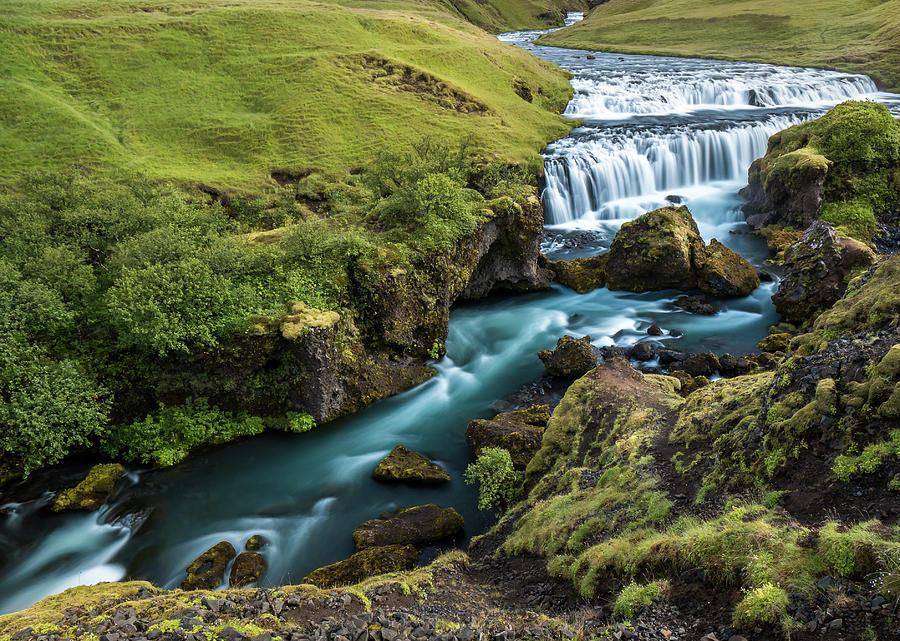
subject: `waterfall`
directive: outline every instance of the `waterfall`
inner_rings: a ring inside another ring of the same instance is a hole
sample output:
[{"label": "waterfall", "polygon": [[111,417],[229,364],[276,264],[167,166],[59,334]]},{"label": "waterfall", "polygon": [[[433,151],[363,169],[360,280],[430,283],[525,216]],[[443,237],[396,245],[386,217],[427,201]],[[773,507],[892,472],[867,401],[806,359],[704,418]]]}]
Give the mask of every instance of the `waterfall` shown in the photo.
[{"label": "waterfall", "polygon": [[739,123],[715,129],[685,126],[640,128],[632,126],[591,130],[587,136],[566,139],[549,147],[545,165],[546,185],[542,197],[549,224],[557,224],[581,218],[614,219],[622,217],[615,201],[677,190],[714,181],[739,181],[745,179],[748,166],[765,151],[768,138],[774,133],[804,120],[802,115],[773,116],[762,122]]}]

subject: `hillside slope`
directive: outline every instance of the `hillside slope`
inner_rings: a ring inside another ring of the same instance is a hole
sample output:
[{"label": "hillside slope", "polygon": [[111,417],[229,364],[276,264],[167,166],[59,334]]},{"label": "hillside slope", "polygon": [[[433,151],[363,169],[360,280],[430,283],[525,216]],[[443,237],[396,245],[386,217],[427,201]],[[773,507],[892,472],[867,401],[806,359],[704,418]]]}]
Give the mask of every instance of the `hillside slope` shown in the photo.
[{"label": "hillside slope", "polygon": [[87,4],[76,0],[53,0],[36,4],[21,0],[1,0],[0,5],[0,145],[7,151],[0,172],[0,184],[8,184],[30,172],[72,165],[124,167],[157,178],[211,182],[223,187],[250,190],[269,184],[272,169],[342,171],[361,166],[381,150],[400,149],[428,134],[448,143],[471,136],[477,146],[517,161],[536,158],[537,150],[569,129],[555,113],[563,108],[571,91],[563,71],[497,39],[464,20],[451,5],[437,1],[354,2],[165,0],[151,4],[134,0],[106,0]]},{"label": "hillside slope", "polygon": [[541,37],[541,44],[586,49],[648,54],[707,57],[826,68],[869,74],[884,88],[896,90],[900,85],[900,0],[817,0],[810,2],[789,3],[778,0],[739,0],[731,2],[701,2],[697,0],[611,0],[594,9],[581,24]]}]

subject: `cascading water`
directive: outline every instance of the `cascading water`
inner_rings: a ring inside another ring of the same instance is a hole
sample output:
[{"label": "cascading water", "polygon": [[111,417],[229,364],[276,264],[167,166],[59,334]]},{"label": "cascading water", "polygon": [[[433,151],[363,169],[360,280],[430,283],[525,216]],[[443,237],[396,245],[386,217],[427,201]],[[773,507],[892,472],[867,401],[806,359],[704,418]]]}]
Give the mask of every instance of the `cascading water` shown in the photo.
[{"label": "cascading water", "polygon": [[[475,509],[475,491],[460,480],[471,455],[463,437],[467,421],[492,414],[492,404],[540,376],[543,368],[534,353],[552,346],[561,334],[590,335],[595,345],[628,345],[643,339],[677,345],[678,349],[739,353],[750,350],[777,319],[769,299],[775,284],[767,282],[746,298],[726,301],[716,316],[693,316],[671,305],[680,292],[616,293],[603,288],[582,296],[558,286],[546,293],[512,297],[465,306],[452,311],[446,358],[436,365],[440,374],[419,387],[376,404],[350,417],[303,435],[269,434],[201,452],[173,469],[133,471],[105,509],[91,514],[52,514],[46,507],[49,497],[16,503],[0,498],[0,614],[20,608],[71,585],[128,577],[146,579],[164,587],[177,587],[189,562],[212,544],[227,539],[239,550],[249,535],[260,532],[272,542],[264,551],[268,567],[260,585],[296,582],[314,568],[344,558],[353,551],[350,533],[357,524],[391,508],[432,502],[456,507],[466,519],[468,536],[481,530],[488,517]],[[715,236],[759,266],[768,254],[763,242],[749,235],[728,233],[741,225],[739,191],[751,160],[763,151],[769,133],[813,116],[833,102],[863,95],[900,106],[897,96],[871,93],[875,88],[862,76],[749,64],[603,54],[587,60],[585,52],[538,47],[530,43],[540,31],[500,36],[572,71],[577,92],[567,114],[587,118],[587,124],[547,149],[547,186],[544,197],[551,222],[568,221],[548,228],[547,250],[553,258],[592,254],[608,246],[621,218],[631,218],[670,199],[687,201],[705,239]],[[426,489],[379,485],[370,478],[376,462],[399,443],[434,458],[451,473],[451,483]],[[656,338],[645,333],[650,324],[683,331]],[[576,239],[560,236],[560,227]]]}]

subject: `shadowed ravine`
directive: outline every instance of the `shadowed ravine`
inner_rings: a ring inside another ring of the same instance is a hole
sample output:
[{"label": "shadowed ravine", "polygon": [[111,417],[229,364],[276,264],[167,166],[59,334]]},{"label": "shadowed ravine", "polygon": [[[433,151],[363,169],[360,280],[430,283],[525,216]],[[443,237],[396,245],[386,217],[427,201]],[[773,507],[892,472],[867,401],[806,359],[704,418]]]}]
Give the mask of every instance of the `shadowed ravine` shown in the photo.
[{"label": "shadowed ravine", "polygon": [[[582,296],[556,285],[549,293],[510,297],[459,307],[452,312],[446,358],[436,365],[440,374],[419,387],[304,435],[269,434],[202,453],[175,467],[157,471],[131,470],[128,483],[99,514],[52,514],[43,508],[49,497],[28,503],[0,506],[0,613],[19,609],[72,585],[127,577],[147,579],[163,587],[177,587],[189,562],[212,544],[226,539],[239,548],[251,534],[262,533],[273,543],[266,551],[268,570],[260,584],[296,583],[311,570],[352,553],[351,532],[357,524],[395,507],[432,502],[456,507],[466,519],[466,538],[478,532],[489,518],[475,509],[475,490],[462,483],[462,473],[472,456],[463,439],[467,421],[491,414],[491,406],[544,372],[535,352],[551,347],[561,334],[590,335],[596,345],[629,345],[644,337],[650,323],[685,332],[682,337],[653,339],[678,344],[680,349],[738,353],[750,351],[777,319],[770,298],[777,283],[765,283],[747,298],[728,301],[717,316],[693,316],[671,306],[680,292],[637,294],[600,289]],[[743,233],[740,196],[750,162],[764,152],[768,136],[786,126],[822,114],[827,107],[848,98],[879,100],[900,109],[899,96],[878,93],[866,77],[750,64],[603,54],[587,59],[586,52],[533,46],[537,31],[500,36],[572,71],[576,95],[565,114],[587,123],[547,149],[545,209],[549,223],[545,252],[556,259],[594,254],[606,248],[620,223],[677,198],[689,206],[705,239],[715,237],[761,267],[768,253],[763,241]],[[377,461],[399,443],[435,459],[452,474],[452,482],[439,488],[419,489],[380,485],[369,478]]]}]

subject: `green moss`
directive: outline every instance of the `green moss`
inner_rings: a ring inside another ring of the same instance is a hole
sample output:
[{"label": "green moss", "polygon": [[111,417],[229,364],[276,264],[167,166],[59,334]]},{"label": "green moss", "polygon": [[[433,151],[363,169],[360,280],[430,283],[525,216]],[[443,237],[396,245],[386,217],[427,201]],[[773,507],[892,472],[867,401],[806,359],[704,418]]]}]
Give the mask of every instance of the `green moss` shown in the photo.
[{"label": "green moss", "polygon": [[112,491],[116,483],[125,473],[124,467],[119,464],[102,464],[92,467],[85,479],[75,487],[64,490],[55,498],[51,507],[52,511],[77,510],[94,510],[100,507]]},{"label": "green moss", "polygon": [[871,242],[878,230],[878,227],[874,211],[869,203],[857,201],[850,202],[828,203],[822,206],[819,218],[834,225],[839,234],[867,242]]}]

